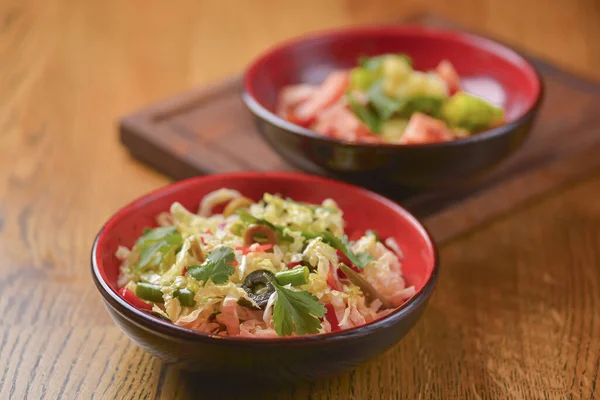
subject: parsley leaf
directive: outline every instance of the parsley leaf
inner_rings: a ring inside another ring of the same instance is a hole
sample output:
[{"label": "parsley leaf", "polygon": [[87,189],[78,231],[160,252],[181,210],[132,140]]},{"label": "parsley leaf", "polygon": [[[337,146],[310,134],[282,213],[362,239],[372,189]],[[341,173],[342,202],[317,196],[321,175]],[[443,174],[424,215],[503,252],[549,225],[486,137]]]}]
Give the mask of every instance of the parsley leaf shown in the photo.
[{"label": "parsley leaf", "polygon": [[391,97],[384,93],[382,79],[371,86],[367,93],[368,97],[368,104],[383,121],[385,121],[393,117],[409,118],[413,113],[418,112],[437,118],[441,118],[441,110],[445,100],[441,97],[428,95],[420,95],[403,98],[399,98]]},{"label": "parsley leaf", "polygon": [[380,133],[382,121],[377,114],[373,112],[370,108],[356,100],[352,93],[348,93],[346,96],[347,101],[350,108],[357,117],[368,127],[370,131],[376,134]]},{"label": "parsley leaf", "polygon": [[386,95],[383,90],[383,80],[380,80],[371,86],[367,93],[369,105],[374,109],[377,114],[382,120],[386,120],[390,118],[400,110],[403,105],[404,101]]},{"label": "parsley leaf", "polygon": [[231,264],[235,258],[233,251],[230,247],[223,246],[214,251],[208,253],[206,260],[200,265],[187,266],[187,273],[195,279],[204,282],[203,287],[210,280],[217,284],[223,284],[229,280],[229,276],[233,274],[235,270]]},{"label": "parsley leaf", "polygon": [[152,229],[145,229],[142,236],[137,240],[136,245],[143,245],[149,242],[153,242],[158,240],[162,240],[173,234],[177,232],[176,226],[167,226],[165,227],[159,227]]},{"label": "parsley leaf", "polygon": [[295,332],[297,335],[317,333],[321,326],[321,322],[319,319],[325,315],[326,309],[324,305],[318,301],[318,299],[308,291],[301,291],[288,288],[280,285],[265,274],[265,276],[273,286],[277,293],[277,299],[274,305],[273,314],[273,322],[275,330],[279,336],[288,336]]},{"label": "parsley leaf", "polygon": [[152,264],[156,264],[160,263],[163,257],[174,247],[180,246],[183,240],[181,234],[177,231],[176,226],[168,226],[166,227],[160,227],[152,229],[146,229],[141,237],[137,240],[135,245],[140,251],[140,260],[135,269],[140,269]]}]

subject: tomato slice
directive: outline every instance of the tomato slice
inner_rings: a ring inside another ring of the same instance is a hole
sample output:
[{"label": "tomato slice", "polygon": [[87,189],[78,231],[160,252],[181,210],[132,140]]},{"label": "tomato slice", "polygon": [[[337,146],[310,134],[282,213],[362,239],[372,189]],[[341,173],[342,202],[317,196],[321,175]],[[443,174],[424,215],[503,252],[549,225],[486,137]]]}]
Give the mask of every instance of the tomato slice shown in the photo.
[{"label": "tomato slice", "polygon": [[302,262],[290,262],[287,266],[288,269],[292,269],[297,266],[302,264]]},{"label": "tomato slice", "polygon": [[330,266],[329,272],[326,281],[329,287],[333,290],[341,291],[340,283],[334,275],[332,266]]},{"label": "tomato slice", "polygon": [[453,139],[453,134],[443,121],[434,118],[424,114],[418,113],[414,113],[411,117],[405,131],[400,140],[400,143],[405,144],[420,144],[444,142],[449,141]]},{"label": "tomato slice", "polygon": [[331,326],[331,330],[332,332],[339,331],[340,329],[338,320],[333,305],[329,304],[325,304],[326,312],[325,317],[330,324]]},{"label": "tomato slice", "polygon": [[257,246],[252,250],[249,248],[252,246],[240,246],[236,247],[236,250],[242,251],[242,254],[247,254],[251,252],[265,252],[272,249],[273,248],[273,244],[265,244]]},{"label": "tomato slice", "polygon": [[[354,265],[342,251],[338,250],[337,251],[337,255],[340,262],[346,265],[358,273],[360,273],[360,269]],[[337,277],[341,279],[346,278],[346,276],[341,269],[337,269]]]},{"label": "tomato slice", "polygon": [[450,97],[451,96],[460,90],[461,86],[460,76],[459,75],[452,64],[447,60],[442,60],[438,65],[435,70],[435,71],[439,76],[446,84],[448,88]]},{"label": "tomato slice", "polygon": [[330,74],[320,86],[313,92],[309,98],[298,106],[295,110],[295,116],[301,121],[308,123],[316,118],[317,114],[333,104],[342,97],[348,88],[349,80],[349,71],[337,71]]}]

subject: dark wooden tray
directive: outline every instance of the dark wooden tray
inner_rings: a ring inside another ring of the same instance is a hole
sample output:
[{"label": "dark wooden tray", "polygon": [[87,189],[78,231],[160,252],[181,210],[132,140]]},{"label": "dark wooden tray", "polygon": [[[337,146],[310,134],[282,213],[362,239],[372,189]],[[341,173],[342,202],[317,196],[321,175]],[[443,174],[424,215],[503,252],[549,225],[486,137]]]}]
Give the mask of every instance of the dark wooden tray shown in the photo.
[{"label": "dark wooden tray", "polygon": [[[476,186],[434,192],[408,193],[387,187],[384,192],[421,217],[427,217],[426,223],[438,241],[446,240],[560,186],[582,177],[600,167],[600,86],[560,70],[546,62],[529,57],[543,76],[546,96],[531,138],[516,154]],[[210,87],[191,91],[156,103],[123,117],[120,122],[121,140],[133,156],[176,180],[196,175],[245,170],[292,170],[259,136],[241,99],[241,79],[237,76]],[[452,23],[430,14],[410,19],[406,22],[432,26],[455,27]]]}]

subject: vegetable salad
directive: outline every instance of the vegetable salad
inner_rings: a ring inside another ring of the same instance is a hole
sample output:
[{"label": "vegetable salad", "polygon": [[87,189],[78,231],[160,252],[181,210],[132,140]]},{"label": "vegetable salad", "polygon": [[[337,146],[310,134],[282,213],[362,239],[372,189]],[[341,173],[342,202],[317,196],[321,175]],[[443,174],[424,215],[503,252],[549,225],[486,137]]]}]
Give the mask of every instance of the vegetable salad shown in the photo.
[{"label": "vegetable salad", "polygon": [[403,54],[387,54],[379,56],[360,59],[359,66],[352,69],[332,72],[320,85],[299,84],[286,87],[281,92],[279,97],[278,114],[289,121],[328,136],[354,142],[382,142],[404,144],[421,144],[443,142],[469,136],[502,124],[504,120],[503,110],[480,98],[462,91],[460,78],[450,61],[444,60],[432,71],[425,72],[413,70],[411,58]]},{"label": "vegetable salad", "polygon": [[415,293],[414,287],[407,286],[402,276],[401,263],[403,256],[398,244],[391,238],[384,240],[372,231],[355,234],[352,241],[345,235],[343,213],[333,200],[327,199],[320,204],[307,204],[265,193],[261,201],[255,202],[232,189],[220,189],[203,197],[197,214],[191,212],[178,203],[171,204],[170,211],[157,216],[158,228],[146,229],[131,249],[120,246],[115,255],[122,261],[118,283],[120,295],[133,306],[178,325],[209,334],[264,338],[333,332],[361,325],[386,315]]}]

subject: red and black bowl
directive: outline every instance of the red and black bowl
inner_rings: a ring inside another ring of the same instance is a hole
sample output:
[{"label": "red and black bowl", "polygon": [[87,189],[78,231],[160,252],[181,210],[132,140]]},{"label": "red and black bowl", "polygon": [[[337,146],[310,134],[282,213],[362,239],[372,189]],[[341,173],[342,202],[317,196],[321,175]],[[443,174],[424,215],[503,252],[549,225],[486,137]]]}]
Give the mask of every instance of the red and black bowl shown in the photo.
[{"label": "red and black bowl", "polygon": [[[368,190],[325,178],[297,173],[272,172],[268,173],[234,173],[194,178],[178,182],[155,191],[129,204],[116,213],[104,226],[94,242],[91,254],[92,277],[110,315],[121,329],[136,343],[151,353],[180,368],[202,372],[199,376],[207,379],[229,377],[238,382],[297,382],[328,376],[353,367],[380,354],[398,342],[416,323],[423,311],[434,289],[439,273],[439,260],[434,242],[421,224],[404,209],[395,203]],[[361,326],[333,333],[268,339],[217,336],[198,332],[172,324],[137,309],[124,300],[118,293],[117,283],[120,263],[114,253],[120,245],[131,247],[145,228],[155,226],[155,216],[166,210],[177,200],[190,210],[196,210],[202,197],[210,192],[223,187],[234,189],[258,201],[265,192],[276,193],[302,201],[319,203],[326,198],[333,198],[344,212],[348,231],[374,229],[383,237],[394,237],[404,251],[403,271],[407,284],[416,286],[416,294],[387,316]]]},{"label": "red and black bowl", "polygon": [[[505,46],[490,40],[463,32],[414,26],[389,25],[379,26],[355,27],[312,34],[285,42],[263,53],[248,66],[243,78],[243,100],[254,116],[259,131],[268,144],[289,163],[307,172],[331,175],[361,183],[377,181],[411,187],[453,186],[472,181],[491,169],[521,146],[529,134],[543,97],[543,83],[535,68],[522,56]],[[331,71],[355,67],[360,56],[372,56],[386,53],[405,53],[412,57],[415,70],[431,70],[442,60],[447,59],[453,64],[461,77],[471,82],[477,93],[485,95],[490,89],[483,86],[484,81],[492,82],[502,93],[507,123],[496,128],[465,138],[443,143],[415,145],[352,143],[325,136],[280,118],[275,112],[279,93],[284,86],[300,83],[320,83]]]}]

